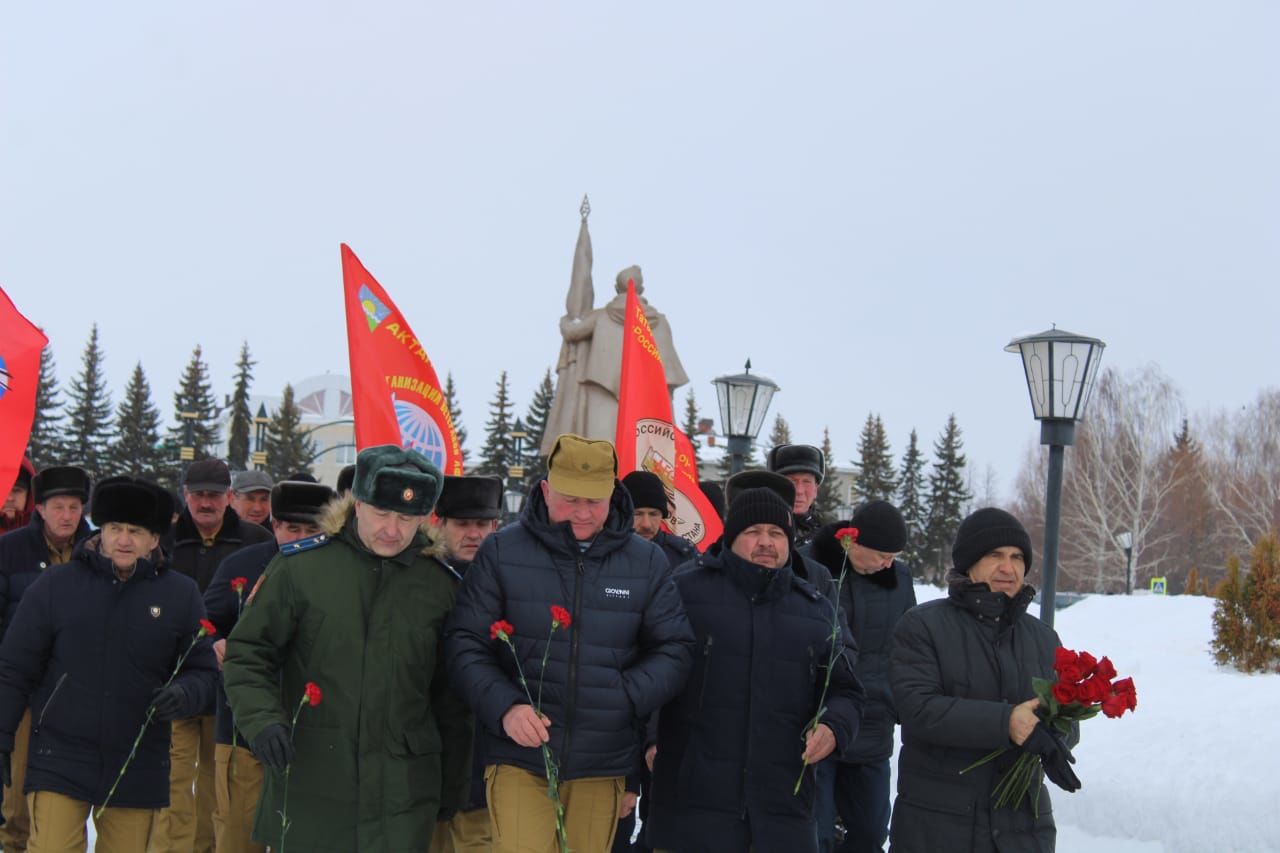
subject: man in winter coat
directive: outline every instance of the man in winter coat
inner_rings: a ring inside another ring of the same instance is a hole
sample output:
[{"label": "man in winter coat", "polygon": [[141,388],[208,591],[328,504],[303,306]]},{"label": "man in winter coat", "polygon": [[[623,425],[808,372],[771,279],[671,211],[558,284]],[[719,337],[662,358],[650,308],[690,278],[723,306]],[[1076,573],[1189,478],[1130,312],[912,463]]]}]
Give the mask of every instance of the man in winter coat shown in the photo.
[{"label": "man in winter coat", "polygon": [[35,473],[35,466],[29,458],[23,457],[16,479],[0,506],[0,535],[24,527],[29,521],[34,505],[31,489],[32,480]]},{"label": "man in winter coat", "polygon": [[[0,648],[0,776],[8,783],[15,732],[25,709],[31,707],[33,719],[25,784],[31,821],[30,850],[84,850],[89,812],[110,798],[109,805],[95,821],[99,851],[143,851],[148,847],[155,811],[168,805],[170,720],[195,713],[212,700],[217,669],[208,637],[194,642],[205,614],[196,584],[168,568],[157,543],[171,521],[172,503],[168,493],[145,481],[119,476],[100,482],[92,495],[92,519],[102,530],[76,547],[72,561],[46,569],[28,589]],[[150,708],[155,712],[126,771],[120,776]]]},{"label": "man in winter coat", "polygon": [[[888,678],[890,645],[895,624],[916,602],[910,571],[896,556],[906,547],[907,529],[901,512],[885,500],[872,500],[857,508],[851,520],[821,527],[811,544],[812,554],[837,577],[844,571],[840,604],[859,648],[856,672],[867,694],[859,736],[842,760],[833,762],[834,804],[846,831],[845,840],[834,849],[844,853],[879,853],[888,837],[890,814],[890,759],[893,753],[896,718]],[[838,529],[853,527],[859,532],[847,551],[835,537]]]},{"label": "man in winter coat", "polygon": [[[737,851],[813,853],[817,849],[812,766],[832,753],[843,754],[856,739],[863,694],[853,671],[855,652],[846,646],[832,601],[792,572],[794,524],[791,509],[769,488],[740,491],[730,501],[720,553],[678,571],[674,580],[694,628],[697,643],[694,670],[682,693],[661,711],[654,768],[653,801],[646,829],[652,848],[679,851]],[[810,725],[820,706],[826,708],[815,728]],[[829,669],[829,689],[822,696]]]},{"label": "man in winter coat", "polygon": [[269,522],[271,515],[271,506],[270,499],[274,484],[270,475],[260,470],[249,470],[236,473],[232,478],[232,494],[231,505],[233,509],[242,520],[275,531]]},{"label": "man in winter coat", "polygon": [[[1060,643],[1055,631],[1025,611],[1035,592],[1024,580],[1032,562],[1031,539],[1018,519],[998,508],[983,508],[962,520],[953,547],[948,597],[920,605],[903,616],[894,631],[889,680],[902,728],[902,748],[899,754],[897,796],[893,809],[890,850],[899,853],[1053,853],[1056,833],[1049,797],[1043,785],[1038,786],[1038,817],[1033,810],[1034,790],[1014,808],[995,808],[991,795],[997,782],[1023,751],[1037,754],[1048,777],[1070,792],[1080,786],[1069,765],[1074,760],[1064,740],[1040,721],[1031,682],[1034,677],[1052,678],[1055,652]],[[961,774],[965,769],[996,749],[1015,746],[1001,757]]]},{"label": "man in winter coat", "polygon": [[[50,566],[70,562],[75,545],[89,535],[89,527],[83,518],[91,487],[90,477],[84,469],[73,466],[51,466],[32,477],[33,514],[27,526],[0,537],[0,640],[4,636],[28,587]],[[12,785],[4,789],[3,814],[4,822],[0,829],[0,843],[5,851],[24,851],[28,845],[29,821],[23,788],[30,728],[30,714],[26,711],[16,732],[12,763]]]},{"label": "man in winter coat", "polygon": [[671,505],[661,478],[649,471],[633,471],[625,476],[621,482],[631,498],[634,507],[633,520],[633,530],[639,537],[660,545],[672,568],[697,557],[697,549],[683,538],[663,530],[662,525],[671,514]]},{"label": "man in winter coat", "polygon": [[[443,561],[454,573],[456,582],[460,585],[484,540],[496,531],[502,512],[503,484],[499,478],[475,476],[462,477],[446,476],[440,498],[435,507],[436,539],[444,545]],[[442,814],[432,841],[431,853],[463,853],[467,851],[488,851],[493,843],[489,815],[485,795],[483,757],[473,753],[468,762],[469,786],[454,815]]]},{"label": "man in winter coat", "polygon": [[[271,536],[262,526],[242,520],[231,507],[231,478],[227,465],[217,458],[192,462],[184,474],[182,496],[185,505],[171,531],[161,542],[175,570],[194,579],[203,595],[221,561],[244,546],[271,541]],[[214,839],[212,817],[216,804],[215,785],[215,710],[212,704],[193,717],[173,722],[170,805],[157,816],[153,845],[158,849],[198,853],[213,853]]]},{"label": "man in winter coat", "polygon": [[[269,510],[274,540],[242,548],[224,559],[205,592],[204,600],[210,621],[217,627],[220,638],[213,644],[220,666],[225,655],[226,640],[270,561],[288,545],[291,550],[301,550],[316,544],[323,535],[318,519],[325,506],[336,496],[332,489],[316,483],[283,481],[271,489]],[[244,737],[235,735],[231,711],[219,678],[216,716],[215,777],[216,804],[213,820],[216,853],[265,853],[265,846],[252,841],[253,822],[262,789],[263,770]]]},{"label": "man in winter coat", "polygon": [[[486,539],[465,579],[448,632],[449,668],[478,718],[495,852],[556,850],[556,817],[548,793],[540,747],[547,742],[558,764],[569,848],[582,851],[606,851],[612,845],[623,797],[624,777],[633,770],[640,750],[642,721],[681,689],[691,664],[692,631],[671,581],[668,562],[659,547],[632,534],[633,508],[628,494],[616,481],[617,459],[612,444],[568,434],[557,437],[548,459],[548,475],[531,492],[520,520]],[[512,624],[519,663],[532,690],[541,691],[541,714],[537,713],[519,682],[511,648],[491,637],[490,626],[502,619]],[[565,628],[551,632],[551,606],[563,606],[572,617]],[[550,649],[545,672],[541,660]]]},{"label": "man in winter coat", "polygon": [[[419,452],[390,445],[368,447],[359,454],[351,496],[329,505],[320,522],[326,536],[288,545],[266,568],[264,578],[228,640],[224,662],[224,685],[236,723],[267,772],[253,836],[260,843],[280,847],[287,776],[288,849],[312,852],[422,853],[428,849],[439,812],[456,809],[463,790],[471,737],[470,718],[461,700],[449,687],[442,659],[441,632],[455,595],[454,582],[421,529],[440,493],[442,474]],[[324,695],[320,704],[300,707],[308,682],[319,686]]]},{"label": "man in winter coat", "polygon": [[812,445],[784,444],[771,449],[767,458],[768,470],[786,477],[795,485],[795,497],[793,508],[796,519],[795,547],[800,548],[808,544],[822,523],[813,506],[820,486],[825,476],[825,457],[820,449]]}]

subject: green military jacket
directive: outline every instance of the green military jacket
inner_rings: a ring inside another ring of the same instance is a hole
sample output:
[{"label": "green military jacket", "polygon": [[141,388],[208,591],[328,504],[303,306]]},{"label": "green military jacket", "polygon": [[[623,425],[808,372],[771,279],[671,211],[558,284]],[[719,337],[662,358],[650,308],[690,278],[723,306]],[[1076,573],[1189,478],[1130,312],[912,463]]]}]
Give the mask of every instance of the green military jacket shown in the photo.
[{"label": "green military jacket", "polygon": [[[302,708],[292,736],[296,752],[288,780],[288,850],[386,853],[426,851],[439,810],[453,810],[464,792],[471,737],[470,716],[460,698],[448,687],[441,634],[455,596],[455,584],[421,532],[401,555],[383,559],[365,548],[356,534],[353,504],[348,500],[331,506],[324,540],[274,558],[227,641],[223,683],[239,730],[251,741],[272,722],[289,725],[310,681],[324,691],[321,704]],[[268,770],[254,826],[254,840],[279,848],[286,775]]]}]

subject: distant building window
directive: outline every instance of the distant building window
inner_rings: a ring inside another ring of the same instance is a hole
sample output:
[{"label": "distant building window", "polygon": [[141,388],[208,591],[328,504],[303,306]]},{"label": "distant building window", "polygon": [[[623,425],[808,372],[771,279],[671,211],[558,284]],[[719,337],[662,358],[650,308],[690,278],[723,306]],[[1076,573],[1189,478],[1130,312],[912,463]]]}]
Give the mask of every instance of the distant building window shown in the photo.
[{"label": "distant building window", "polygon": [[345,465],[350,464],[354,464],[356,460],[356,447],[352,444],[341,444],[334,449],[335,461],[339,464]]},{"label": "distant building window", "polygon": [[324,412],[324,391],[320,390],[312,393],[300,399],[297,403],[299,410],[304,413],[323,416]]}]

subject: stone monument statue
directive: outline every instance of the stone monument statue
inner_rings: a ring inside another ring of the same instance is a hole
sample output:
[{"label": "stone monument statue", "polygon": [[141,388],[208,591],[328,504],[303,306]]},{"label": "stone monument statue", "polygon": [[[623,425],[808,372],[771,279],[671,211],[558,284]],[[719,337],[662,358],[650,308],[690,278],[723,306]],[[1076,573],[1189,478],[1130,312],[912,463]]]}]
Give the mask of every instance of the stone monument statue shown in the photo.
[{"label": "stone monument statue", "polygon": [[591,271],[593,261],[587,223],[590,207],[584,196],[581,224],[564,316],[559,320],[563,342],[556,368],[557,376],[556,388],[540,452],[547,455],[559,434],[570,432],[596,439],[615,440],[627,282],[631,278],[662,357],[669,393],[688,383],[688,378],[676,353],[669,324],[664,316],[644,299],[643,277],[639,266],[632,266],[619,272],[616,278],[614,298],[601,308],[595,308]]}]

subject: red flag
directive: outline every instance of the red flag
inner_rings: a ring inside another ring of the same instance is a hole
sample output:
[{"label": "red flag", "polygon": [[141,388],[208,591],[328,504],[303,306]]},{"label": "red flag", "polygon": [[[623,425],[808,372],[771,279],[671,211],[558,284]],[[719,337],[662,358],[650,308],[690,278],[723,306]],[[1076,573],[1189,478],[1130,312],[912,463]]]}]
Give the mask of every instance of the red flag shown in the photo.
[{"label": "red flag", "polygon": [[34,419],[41,351],[47,343],[47,337],[19,312],[2,288],[0,288],[0,495],[7,495],[15,481],[24,456]]},{"label": "red flag", "polygon": [[720,537],[724,525],[699,487],[691,442],[673,423],[672,408],[663,365],[647,319],[635,293],[634,282],[629,280],[625,313],[616,440],[620,477],[636,470],[647,470],[661,478],[668,497],[669,517],[664,526],[703,551]]},{"label": "red flag", "polygon": [[446,475],[462,475],[462,454],[448,407],[436,373],[421,341],[416,337],[381,285],[373,278],[346,244],[342,244],[341,253],[357,449],[389,443],[420,451]]}]

